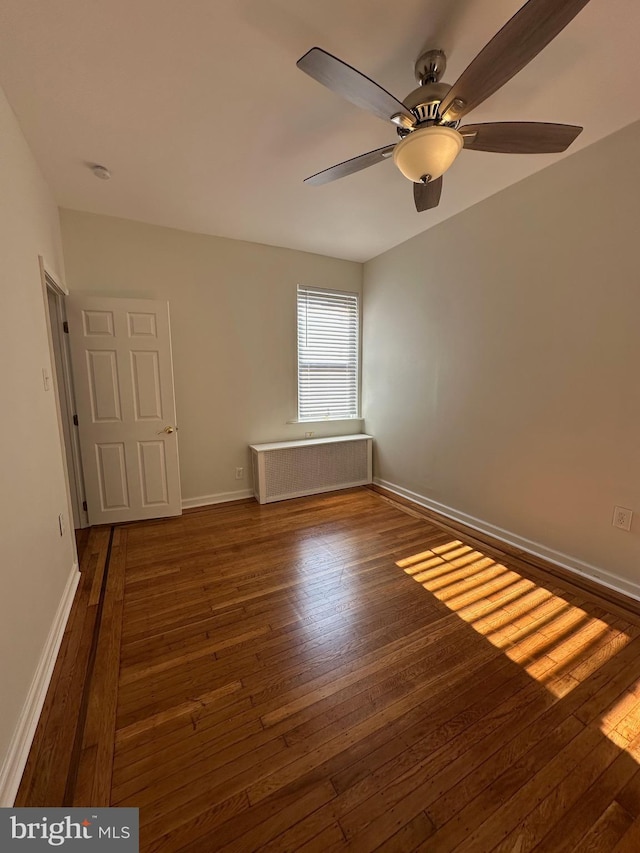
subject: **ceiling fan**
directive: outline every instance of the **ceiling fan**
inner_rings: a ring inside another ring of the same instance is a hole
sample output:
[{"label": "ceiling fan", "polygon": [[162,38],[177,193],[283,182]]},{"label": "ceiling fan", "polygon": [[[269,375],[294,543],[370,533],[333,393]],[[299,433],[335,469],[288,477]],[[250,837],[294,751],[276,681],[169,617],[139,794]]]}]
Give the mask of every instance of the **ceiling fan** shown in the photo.
[{"label": "ceiling fan", "polygon": [[577,126],[534,122],[505,122],[459,125],[461,119],[511,79],[560,33],[589,0],[529,0],[489,42],[452,86],[440,81],[446,67],[446,56],[442,50],[430,50],[421,55],[415,65],[415,73],[420,86],[401,101],[356,69],[318,47],[314,47],[298,60],[297,67],[337,94],[396,126],[399,141],[343,162],[308,177],[304,183],[318,185],[335,180],[391,158],[404,176],[413,182],[416,210],[421,211],[434,208],[439,204],[442,188],[442,175],[453,163],[462,148],[499,153],[554,153],[566,150],[583,129]]}]

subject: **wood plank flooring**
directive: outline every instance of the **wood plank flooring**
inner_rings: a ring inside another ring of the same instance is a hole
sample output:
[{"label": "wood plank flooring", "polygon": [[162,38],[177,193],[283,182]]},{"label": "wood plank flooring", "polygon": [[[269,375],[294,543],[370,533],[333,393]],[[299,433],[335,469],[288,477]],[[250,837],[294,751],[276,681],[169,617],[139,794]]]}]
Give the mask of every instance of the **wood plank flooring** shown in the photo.
[{"label": "wood plank flooring", "polygon": [[[341,851],[561,851],[636,852],[640,846],[640,619],[623,598],[546,570],[543,562],[375,490],[364,488],[262,506],[250,501],[193,511],[177,519],[139,523],[92,531],[84,551],[82,583],[16,804],[139,806],[142,851]],[[100,568],[109,550],[108,572]]]}]

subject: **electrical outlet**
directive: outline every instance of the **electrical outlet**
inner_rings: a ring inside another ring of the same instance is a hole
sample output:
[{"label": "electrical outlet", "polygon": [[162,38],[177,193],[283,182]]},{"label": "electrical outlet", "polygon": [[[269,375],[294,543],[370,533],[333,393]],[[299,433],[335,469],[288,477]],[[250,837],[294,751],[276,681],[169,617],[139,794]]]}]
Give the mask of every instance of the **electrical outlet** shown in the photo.
[{"label": "electrical outlet", "polygon": [[47,368],[43,368],[42,371],[43,382],[44,390],[47,391],[50,389],[50,383],[51,381],[49,372]]},{"label": "electrical outlet", "polygon": [[630,532],[633,514],[632,510],[625,508],[615,506],[614,510],[612,523],[614,527]]},{"label": "electrical outlet", "polygon": [[244,475],[244,468],[242,467],[236,467],[235,472],[235,479],[238,480],[243,479]]},{"label": "electrical outlet", "polygon": [[313,437],[314,436],[314,432],[312,431],[306,431],[304,437],[307,439],[309,439]]},{"label": "electrical outlet", "polygon": [[65,532],[65,523],[64,514],[60,513],[58,518],[59,524],[60,536],[63,536]]}]

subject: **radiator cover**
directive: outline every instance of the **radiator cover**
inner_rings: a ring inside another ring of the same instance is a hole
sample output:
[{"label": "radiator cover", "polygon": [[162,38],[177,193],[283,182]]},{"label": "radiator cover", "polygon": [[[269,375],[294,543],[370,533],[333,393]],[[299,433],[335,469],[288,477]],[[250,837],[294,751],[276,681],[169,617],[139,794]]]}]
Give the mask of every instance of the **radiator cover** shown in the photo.
[{"label": "radiator cover", "polygon": [[372,437],[364,434],[345,436],[251,445],[254,492],[255,497],[261,504],[366,484],[372,482]]}]

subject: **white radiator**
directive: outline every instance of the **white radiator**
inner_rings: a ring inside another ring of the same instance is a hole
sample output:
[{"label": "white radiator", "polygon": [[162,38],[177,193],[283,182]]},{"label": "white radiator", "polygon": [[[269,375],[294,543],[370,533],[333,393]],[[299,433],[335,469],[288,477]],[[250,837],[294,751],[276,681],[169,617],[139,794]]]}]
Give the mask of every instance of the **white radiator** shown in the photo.
[{"label": "white radiator", "polygon": [[254,489],[255,496],[260,504],[366,484],[372,482],[372,436],[363,434],[251,445]]}]

